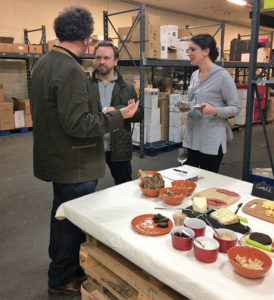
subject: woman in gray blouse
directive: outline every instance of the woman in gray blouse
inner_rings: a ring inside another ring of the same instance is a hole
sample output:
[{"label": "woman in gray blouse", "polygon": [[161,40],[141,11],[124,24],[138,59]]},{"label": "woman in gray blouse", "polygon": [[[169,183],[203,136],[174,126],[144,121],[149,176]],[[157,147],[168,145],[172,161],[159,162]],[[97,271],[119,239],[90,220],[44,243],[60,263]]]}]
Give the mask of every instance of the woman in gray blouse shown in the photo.
[{"label": "woman in gray blouse", "polygon": [[200,107],[188,109],[188,114],[185,137],[182,145],[188,149],[188,157],[186,164],[214,172],[218,172],[223,155],[227,150],[227,142],[231,142],[233,135],[227,119],[236,115],[240,112],[241,107],[237,91],[235,84],[230,75],[224,68],[217,66],[214,62],[218,56],[218,51],[216,47],[216,42],[212,36],[207,34],[199,34],[191,38],[189,49],[189,55],[191,64],[200,68],[192,74],[188,91],[188,95],[192,106]]}]

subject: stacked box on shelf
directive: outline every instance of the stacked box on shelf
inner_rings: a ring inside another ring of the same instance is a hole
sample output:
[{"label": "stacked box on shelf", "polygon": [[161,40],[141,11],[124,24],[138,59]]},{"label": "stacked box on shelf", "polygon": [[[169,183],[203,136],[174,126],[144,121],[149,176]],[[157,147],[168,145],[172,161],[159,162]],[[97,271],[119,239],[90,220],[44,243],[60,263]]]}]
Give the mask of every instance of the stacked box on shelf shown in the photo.
[{"label": "stacked box on shelf", "polygon": [[185,132],[185,128],[187,117],[187,112],[183,113],[178,110],[175,106],[181,99],[182,96],[179,94],[170,94],[169,99],[169,141],[176,142],[182,142],[184,138]]},{"label": "stacked box on shelf", "polygon": [[158,106],[158,96],[159,94],[158,89],[145,89],[144,98],[144,123],[146,130],[146,143],[150,143],[158,141],[162,140],[161,139],[161,134],[160,113],[160,109]]},{"label": "stacked box on shelf", "polygon": [[163,25],[161,26],[160,27],[160,32],[161,52],[161,59],[176,59],[176,55],[177,51],[176,51],[178,36],[178,25]]},{"label": "stacked box on shelf", "polygon": [[169,93],[159,93],[158,105],[160,109],[160,114],[161,132],[161,140],[163,141],[167,141],[169,138],[169,97]]},{"label": "stacked box on shelf", "polygon": [[[17,122],[16,128],[27,127],[32,127],[33,125],[31,115],[30,107],[30,103],[29,99],[14,99],[14,103],[15,115],[16,113],[15,119]],[[20,110],[20,114],[19,112]],[[23,118],[23,122],[22,120]]]},{"label": "stacked box on shelf", "polygon": [[246,110],[247,92],[247,87],[249,87],[245,84],[237,84],[237,89],[241,106],[241,110],[239,114],[236,116],[235,117],[235,122],[234,120],[235,125],[245,125],[246,115]]},{"label": "stacked box on shelf", "polygon": [[[160,28],[158,24],[157,26],[158,21],[158,17],[147,15],[145,22],[145,58],[151,58],[160,59]],[[135,25],[130,35],[128,37],[127,35],[131,27],[122,27],[118,28],[118,33],[123,41],[127,39],[126,46],[129,52],[133,59],[140,59],[140,24],[138,21]],[[120,59],[130,59],[130,57],[124,47],[120,53]],[[118,48],[120,49],[122,45],[119,39]],[[134,16],[132,21],[136,20]]]},{"label": "stacked box on shelf", "polygon": [[13,107],[13,103],[4,101],[0,101],[0,130],[7,130],[14,129],[14,120]]}]

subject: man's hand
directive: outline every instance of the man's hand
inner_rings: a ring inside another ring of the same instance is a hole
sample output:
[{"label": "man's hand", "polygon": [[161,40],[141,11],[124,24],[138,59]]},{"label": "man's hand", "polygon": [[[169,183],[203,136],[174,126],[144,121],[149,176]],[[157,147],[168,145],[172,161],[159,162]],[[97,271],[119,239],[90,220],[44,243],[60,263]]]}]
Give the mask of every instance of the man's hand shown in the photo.
[{"label": "man's hand", "polygon": [[130,99],[128,102],[128,106],[121,109],[120,110],[122,115],[124,119],[130,118],[134,115],[137,110],[139,105],[139,101],[136,101],[136,104],[134,99]]},{"label": "man's hand", "polygon": [[105,114],[109,112],[117,110],[114,108],[116,107],[113,107],[109,106],[111,107],[106,107],[103,111],[104,115]]},{"label": "man's hand", "polygon": [[205,103],[200,103],[199,105],[203,106],[201,107],[203,108],[199,109],[203,115],[217,115],[218,111],[219,110],[215,107],[210,105],[211,104]]}]

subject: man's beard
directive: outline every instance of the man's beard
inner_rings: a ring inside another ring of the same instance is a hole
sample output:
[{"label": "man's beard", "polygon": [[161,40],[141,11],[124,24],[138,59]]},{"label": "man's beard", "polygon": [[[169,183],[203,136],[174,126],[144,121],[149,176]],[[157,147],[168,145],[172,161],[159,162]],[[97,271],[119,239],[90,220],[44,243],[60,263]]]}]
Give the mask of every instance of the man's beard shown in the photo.
[{"label": "man's beard", "polygon": [[100,69],[100,65],[99,68],[97,70],[99,74],[104,76],[110,74],[113,69],[112,68],[108,68]]}]

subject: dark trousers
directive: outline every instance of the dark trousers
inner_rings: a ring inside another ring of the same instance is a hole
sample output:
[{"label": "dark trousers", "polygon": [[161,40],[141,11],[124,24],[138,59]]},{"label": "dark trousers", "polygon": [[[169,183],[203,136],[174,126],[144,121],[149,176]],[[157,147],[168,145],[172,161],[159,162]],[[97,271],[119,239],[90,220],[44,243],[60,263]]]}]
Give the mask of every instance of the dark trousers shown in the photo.
[{"label": "dark trousers", "polygon": [[66,219],[62,220],[57,220],[55,216],[57,208],[63,203],[68,201],[85,195],[94,192],[96,188],[97,180],[76,184],[63,184],[53,183],[53,195],[54,193],[53,205],[51,213],[50,240],[49,249],[49,256],[52,261],[50,264],[48,274],[48,284],[50,288],[56,288],[69,283],[74,276],[79,276],[83,274],[83,272],[79,264],[79,256],[80,244],[85,241],[85,236],[82,230]]},{"label": "dark trousers", "polygon": [[213,172],[218,173],[219,167],[221,163],[223,157],[222,146],[220,145],[218,153],[218,155],[211,155],[202,153],[199,151],[188,149],[188,157],[186,162],[184,164],[199,168]]},{"label": "dark trousers", "polygon": [[114,179],[116,185],[127,182],[132,180],[132,176],[131,178],[132,172],[132,167],[129,159],[128,161],[111,162],[110,158],[111,154],[111,152],[107,151],[106,154],[106,162],[110,170],[111,174]]}]

